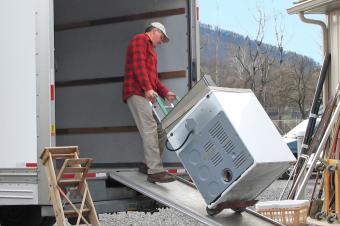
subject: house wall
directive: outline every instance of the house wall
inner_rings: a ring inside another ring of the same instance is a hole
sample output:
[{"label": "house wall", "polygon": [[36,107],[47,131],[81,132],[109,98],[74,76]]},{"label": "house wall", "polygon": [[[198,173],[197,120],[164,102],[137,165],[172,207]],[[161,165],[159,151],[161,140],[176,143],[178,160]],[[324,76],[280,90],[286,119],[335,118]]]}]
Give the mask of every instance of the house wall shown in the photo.
[{"label": "house wall", "polygon": [[340,48],[340,9],[330,12],[328,19],[329,25],[329,43],[330,51],[332,56],[330,72],[329,89],[329,94],[332,96],[335,92],[336,87],[340,80]]}]

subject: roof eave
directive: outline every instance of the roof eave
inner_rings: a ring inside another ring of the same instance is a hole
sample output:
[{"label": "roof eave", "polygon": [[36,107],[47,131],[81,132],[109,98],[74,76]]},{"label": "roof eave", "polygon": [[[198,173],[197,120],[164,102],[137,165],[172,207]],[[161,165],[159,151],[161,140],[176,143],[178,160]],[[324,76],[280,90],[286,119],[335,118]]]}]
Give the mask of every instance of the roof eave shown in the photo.
[{"label": "roof eave", "polygon": [[313,14],[326,14],[333,9],[338,8],[340,8],[340,1],[338,0],[309,0],[302,2],[292,7],[287,9],[288,14],[296,14],[300,13]]}]

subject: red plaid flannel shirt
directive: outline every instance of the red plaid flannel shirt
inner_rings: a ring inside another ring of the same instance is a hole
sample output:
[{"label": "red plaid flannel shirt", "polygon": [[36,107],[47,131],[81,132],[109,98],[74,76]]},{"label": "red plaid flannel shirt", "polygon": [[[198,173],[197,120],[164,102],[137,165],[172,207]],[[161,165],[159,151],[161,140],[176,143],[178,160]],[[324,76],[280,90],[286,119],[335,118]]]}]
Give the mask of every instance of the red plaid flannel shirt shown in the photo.
[{"label": "red plaid flannel shirt", "polygon": [[125,72],[123,86],[123,101],[126,102],[129,97],[133,95],[138,95],[144,97],[144,92],[152,89],[156,91],[160,96],[164,98],[169,91],[162,83],[159,79],[157,71],[157,55],[150,39],[146,34],[136,34],[130,42],[127,50],[125,66]]}]

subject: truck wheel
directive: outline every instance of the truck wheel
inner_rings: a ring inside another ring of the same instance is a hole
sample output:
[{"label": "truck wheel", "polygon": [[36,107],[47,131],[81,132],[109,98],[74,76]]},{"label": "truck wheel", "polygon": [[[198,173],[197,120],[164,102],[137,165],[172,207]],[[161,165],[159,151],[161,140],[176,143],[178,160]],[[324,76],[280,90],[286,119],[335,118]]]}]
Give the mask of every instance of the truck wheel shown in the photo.
[{"label": "truck wheel", "polygon": [[279,178],[281,180],[288,180],[290,176],[290,172],[288,170],[284,172]]},{"label": "truck wheel", "polygon": [[1,215],[0,216],[0,220],[1,226],[10,226],[14,225],[19,226],[24,226],[24,222],[23,222],[26,216],[27,215],[22,207],[2,207],[0,210]]},{"label": "truck wheel", "polygon": [[39,226],[51,226],[55,223],[54,217],[42,217],[41,214],[41,210],[40,206],[12,206],[10,207],[4,207],[0,208],[0,222],[1,226],[26,226],[30,225]]},{"label": "truck wheel", "polygon": [[39,225],[40,226],[50,226],[54,225],[56,221],[54,217],[42,217],[41,221]]},{"label": "truck wheel", "polygon": [[328,216],[327,217],[327,222],[331,224],[337,221],[337,215],[334,213]]},{"label": "truck wheel", "polygon": [[329,173],[334,173],[336,171],[337,167],[336,165],[328,165],[326,169],[327,169]]},{"label": "truck wheel", "polygon": [[326,166],[325,165],[321,163],[321,164],[316,165],[315,170],[321,172],[325,170]]},{"label": "truck wheel", "polygon": [[213,209],[206,207],[206,213],[207,211],[208,215],[213,216],[221,212],[223,210],[221,209],[216,209],[218,208],[214,209]]},{"label": "truck wheel", "polygon": [[245,208],[241,208],[243,207],[239,208],[231,208],[234,212],[239,213],[241,213],[245,211],[247,209]]},{"label": "truck wheel", "polygon": [[319,220],[323,220],[324,219],[326,215],[324,211],[322,211],[315,214],[315,219]]}]

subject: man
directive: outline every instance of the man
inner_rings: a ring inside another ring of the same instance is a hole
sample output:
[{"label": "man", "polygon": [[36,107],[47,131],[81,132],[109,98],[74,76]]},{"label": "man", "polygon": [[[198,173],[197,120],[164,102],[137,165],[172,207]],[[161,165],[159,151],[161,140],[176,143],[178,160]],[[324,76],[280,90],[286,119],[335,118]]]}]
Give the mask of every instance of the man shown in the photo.
[{"label": "man", "polygon": [[153,116],[152,110],[149,101],[153,103],[158,95],[172,102],[177,96],[172,92],[159,80],[157,70],[157,57],[155,49],[158,45],[169,41],[165,28],[161,23],[153,22],[145,31],[145,33],[135,35],[130,42],[127,50],[125,66],[125,71],[123,87],[123,101],[127,103],[130,110],[135,121],[142,138],[144,150],[144,154],[147,168],[148,181],[153,183],[156,182],[165,183],[175,180],[164,170],[161,159],[161,154],[164,146],[159,144],[159,139],[157,129],[157,123]]}]

